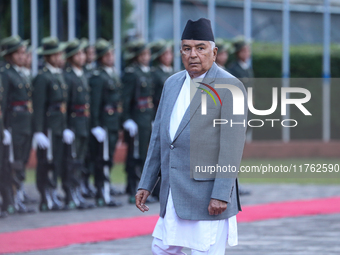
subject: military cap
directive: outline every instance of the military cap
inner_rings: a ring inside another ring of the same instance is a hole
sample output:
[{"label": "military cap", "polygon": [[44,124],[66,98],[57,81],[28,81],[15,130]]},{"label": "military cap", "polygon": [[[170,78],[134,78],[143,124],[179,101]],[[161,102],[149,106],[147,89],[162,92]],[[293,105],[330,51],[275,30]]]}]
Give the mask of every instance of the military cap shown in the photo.
[{"label": "military cap", "polygon": [[58,38],[54,37],[46,37],[42,39],[42,46],[37,49],[37,53],[41,55],[50,55],[58,53],[64,51],[67,45],[67,44],[63,42],[59,42]]},{"label": "military cap", "polygon": [[87,40],[82,39],[82,40],[75,38],[74,40],[70,41],[67,43],[67,47],[65,49],[65,58],[67,58],[71,57],[79,52],[79,51],[84,49],[88,44]]},{"label": "military cap", "polygon": [[151,60],[154,60],[161,56],[167,50],[172,47],[172,46],[171,42],[167,42],[166,40],[162,39],[161,40],[154,42],[150,44],[151,54]]},{"label": "military cap", "polygon": [[150,45],[146,44],[144,40],[140,39],[128,43],[124,56],[124,59],[127,61],[131,60],[136,57],[146,49],[150,48]]},{"label": "military cap", "polygon": [[5,38],[1,41],[1,45],[2,51],[0,54],[0,56],[4,56],[14,52],[23,46],[27,46],[29,42],[29,40],[22,40],[20,36],[18,35],[14,36],[12,36]]},{"label": "military cap", "polygon": [[218,49],[218,53],[222,52],[223,51],[227,51],[229,53],[233,53],[234,51],[233,45],[229,42],[226,41],[221,38],[217,38],[215,42],[215,44]]},{"label": "military cap", "polygon": [[96,59],[98,59],[103,56],[109,51],[114,49],[114,46],[108,41],[102,38],[98,38],[95,45],[96,53]]},{"label": "military cap", "polygon": [[252,43],[252,40],[246,40],[244,36],[238,36],[233,39],[233,46],[236,53],[240,51],[244,46],[249,45]]}]

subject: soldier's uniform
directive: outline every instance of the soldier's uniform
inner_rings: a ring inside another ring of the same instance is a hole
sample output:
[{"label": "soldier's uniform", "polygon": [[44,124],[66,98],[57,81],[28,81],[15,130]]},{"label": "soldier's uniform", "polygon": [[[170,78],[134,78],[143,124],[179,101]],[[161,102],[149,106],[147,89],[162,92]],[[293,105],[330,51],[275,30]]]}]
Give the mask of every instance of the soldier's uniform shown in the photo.
[{"label": "soldier's uniform", "polygon": [[[118,138],[118,132],[121,126],[121,115],[123,111],[121,97],[122,83],[112,67],[108,67],[103,65],[99,65],[96,70],[94,70],[89,82],[91,90],[91,130],[98,128],[105,131],[106,135],[106,141],[100,142],[91,134],[90,149],[90,155],[92,156],[90,166],[93,170],[95,178],[96,194],[96,202],[98,206],[119,206],[122,204],[110,198],[110,174],[104,171],[106,166],[110,170],[113,165],[113,156]],[[97,59],[103,56],[114,48],[107,40],[99,39],[96,44],[96,49]],[[104,160],[105,154],[105,143],[108,142],[108,158]]]},{"label": "soldier's uniform", "polygon": [[[64,72],[64,78],[68,88],[67,115],[67,127],[75,133],[75,139],[71,145],[65,144],[65,154],[64,161],[66,170],[63,177],[63,188],[66,194],[65,200],[65,204],[71,208],[76,207],[80,209],[93,208],[94,205],[86,202],[81,193],[80,186],[84,171],[85,171],[84,161],[87,153],[90,121],[90,91],[88,81],[83,70],[79,69],[78,70],[68,64]],[[75,40],[71,41],[65,50],[66,58],[72,57],[74,55],[85,48],[87,42],[81,42],[76,38]]]},{"label": "soldier's uniform", "polygon": [[[46,149],[37,148],[37,157],[38,161],[37,168],[36,179],[38,190],[41,196],[40,211],[54,210],[58,210],[62,209],[62,204],[57,197],[57,178],[61,175],[63,168],[63,132],[66,128],[67,98],[68,87],[65,82],[62,73],[60,69],[52,67],[48,62],[39,72],[33,81],[33,101],[34,117],[33,126],[35,134],[42,133],[46,135],[50,143],[50,147]],[[43,47],[39,49],[39,53],[43,55],[51,55],[63,51],[65,47],[59,44],[57,38],[43,38]]]},{"label": "soldier's uniform", "polygon": [[5,69],[1,68],[0,73],[0,193],[2,200],[2,204],[0,210],[0,218],[5,217],[9,214],[13,214],[15,211],[14,204],[14,200],[12,186],[12,175],[10,167],[5,167],[4,152],[5,147],[3,143],[4,136],[3,115],[1,109],[1,105],[3,98],[3,92],[4,90],[2,86],[2,74]]},{"label": "soldier's uniform", "polygon": [[[13,65],[6,63],[4,68],[5,69],[2,75],[3,91],[2,109],[5,128],[11,132],[12,136],[12,145],[9,154],[13,153],[14,161],[10,163],[13,173],[13,185],[15,189],[16,196],[15,203],[16,210],[21,213],[30,211],[22,202],[22,198],[20,198],[20,194],[25,177],[25,166],[28,161],[30,153],[31,145],[32,132],[31,128],[32,124],[32,115],[33,111],[32,104],[32,88],[30,82],[24,74],[19,66]],[[19,36],[3,39],[7,41],[3,46],[6,52],[5,55],[16,51],[19,47],[26,46],[27,42],[21,40]]]},{"label": "soldier's uniform", "polygon": [[[151,126],[154,116],[154,105],[153,103],[154,87],[151,71],[146,67],[141,67],[136,61],[126,67],[123,74],[122,81],[124,85],[123,90],[123,98],[124,102],[123,106],[124,110],[123,115],[123,121],[132,120],[138,125],[138,133],[133,137],[130,136],[128,132],[125,132],[125,140],[128,145],[128,150],[126,160],[126,171],[128,176],[127,191],[130,196],[130,203],[133,203],[134,196],[136,192],[137,185],[145,162],[149,142],[151,134]],[[129,54],[126,55],[126,59],[129,60],[138,56],[148,46],[142,42],[136,42],[132,44]]]}]

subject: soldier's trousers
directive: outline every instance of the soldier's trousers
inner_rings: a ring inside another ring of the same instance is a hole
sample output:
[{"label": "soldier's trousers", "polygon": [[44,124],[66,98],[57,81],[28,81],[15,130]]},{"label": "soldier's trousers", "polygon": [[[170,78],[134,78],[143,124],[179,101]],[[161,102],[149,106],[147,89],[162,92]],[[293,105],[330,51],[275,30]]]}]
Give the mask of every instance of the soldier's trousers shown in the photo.
[{"label": "soldier's trousers", "polygon": [[[126,190],[129,195],[134,196],[136,193],[138,182],[140,178],[146,158],[149,143],[151,135],[151,129],[138,125],[138,136],[132,138],[126,130],[124,133],[124,139],[128,146],[128,150],[127,152],[125,169],[127,174],[127,190]],[[135,143],[135,139],[138,139],[138,158],[135,157],[134,154],[136,144]]]},{"label": "soldier's trousers", "polygon": [[[88,147],[88,137],[84,136],[78,136],[76,135],[75,139],[72,145],[64,144],[64,154],[63,161],[64,165],[62,175],[62,183],[64,190],[67,189],[78,187],[82,178],[84,167],[84,162]],[[74,155],[71,154],[74,153]]]},{"label": "soldier's trousers", "polygon": [[[95,185],[97,189],[97,190],[102,188],[104,184],[105,180],[109,181],[105,175],[103,168],[104,163],[103,158],[103,149],[104,143],[99,143],[93,135],[91,133],[90,138],[90,149],[89,147],[90,158],[89,167],[91,171],[94,175],[95,181]],[[113,162],[113,159],[116,146],[118,139],[118,131],[108,131],[109,153],[109,162]]]},{"label": "soldier's trousers", "polygon": [[47,159],[48,150],[37,149],[37,159],[38,161],[36,175],[36,184],[39,192],[43,195],[46,189],[47,188],[51,188],[55,189],[57,187],[57,183],[58,177],[60,177],[62,173],[63,169],[63,144],[61,135],[52,135],[52,151],[53,159],[50,165]]},{"label": "soldier's trousers", "polygon": [[[8,206],[10,205],[14,205],[13,191],[12,186],[12,174],[10,166],[8,160],[8,154],[9,146],[4,146],[0,140],[0,193],[2,200],[1,210],[3,211],[7,210]],[[6,156],[6,161],[5,159]]]},{"label": "soldier's trousers", "polygon": [[[13,131],[12,134],[12,138],[14,157],[14,161],[16,162],[20,162],[22,167],[21,169],[16,169],[15,174],[18,181],[22,183],[26,178],[25,167],[29,159],[31,149],[32,137],[31,135],[23,134]],[[21,187],[16,187],[19,188]]]}]

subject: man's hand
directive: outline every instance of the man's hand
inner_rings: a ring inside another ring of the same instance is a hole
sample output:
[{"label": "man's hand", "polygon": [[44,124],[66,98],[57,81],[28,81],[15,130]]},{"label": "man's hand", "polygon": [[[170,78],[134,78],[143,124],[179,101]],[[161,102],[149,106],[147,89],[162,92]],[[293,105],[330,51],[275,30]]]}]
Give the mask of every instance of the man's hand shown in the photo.
[{"label": "man's hand", "polygon": [[150,193],[148,190],[147,190],[142,189],[138,190],[136,196],[135,194],[136,206],[140,211],[144,212],[149,210],[149,207],[145,205],[146,200]]},{"label": "man's hand", "polygon": [[211,198],[210,202],[208,207],[209,215],[216,215],[220,214],[226,210],[227,208],[227,202]]}]

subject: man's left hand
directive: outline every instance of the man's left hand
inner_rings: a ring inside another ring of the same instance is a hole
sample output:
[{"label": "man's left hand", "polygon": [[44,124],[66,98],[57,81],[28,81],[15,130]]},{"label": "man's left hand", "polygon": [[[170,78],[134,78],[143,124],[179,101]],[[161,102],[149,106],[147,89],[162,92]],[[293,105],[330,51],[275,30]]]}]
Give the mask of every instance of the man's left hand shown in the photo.
[{"label": "man's left hand", "polygon": [[227,202],[211,198],[210,202],[208,207],[209,215],[216,215],[220,214],[226,210],[227,208]]}]

